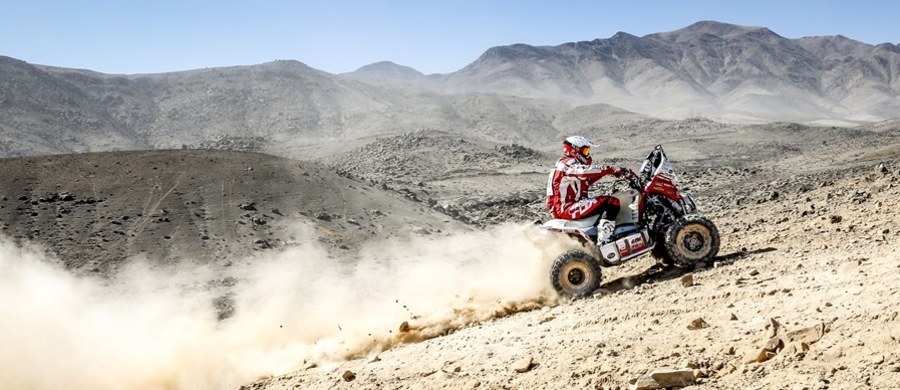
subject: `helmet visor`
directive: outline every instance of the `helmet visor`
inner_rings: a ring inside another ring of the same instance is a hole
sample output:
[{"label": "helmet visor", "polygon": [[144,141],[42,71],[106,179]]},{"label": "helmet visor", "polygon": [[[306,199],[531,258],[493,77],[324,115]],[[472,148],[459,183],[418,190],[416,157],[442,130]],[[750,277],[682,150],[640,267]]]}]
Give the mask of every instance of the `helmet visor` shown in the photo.
[{"label": "helmet visor", "polygon": [[587,158],[588,157],[590,157],[591,151],[591,150],[590,146],[584,146],[579,149],[579,153],[583,156]]}]

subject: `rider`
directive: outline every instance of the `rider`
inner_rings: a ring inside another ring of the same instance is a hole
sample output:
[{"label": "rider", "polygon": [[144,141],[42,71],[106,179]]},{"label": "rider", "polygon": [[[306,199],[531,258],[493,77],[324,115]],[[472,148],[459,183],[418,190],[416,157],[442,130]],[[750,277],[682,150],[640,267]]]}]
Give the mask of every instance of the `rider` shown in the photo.
[{"label": "rider", "polygon": [[576,220],[599,214],[600,218],[598,225],[598,244],[607,240],[612,234],[614,227],[614,221],[620,208],[620,202],[616,197],[608,196],[588,197],[588,189],[592,184],[609,175],[621,177],[630,173],[627,169],[592,165],[591,150],[592,143],[583,136],[570,136],[563,141],[563,156],[557,161],[555,167],[550,173],[548,180],[546,205],[552,216],[557,219]]}]

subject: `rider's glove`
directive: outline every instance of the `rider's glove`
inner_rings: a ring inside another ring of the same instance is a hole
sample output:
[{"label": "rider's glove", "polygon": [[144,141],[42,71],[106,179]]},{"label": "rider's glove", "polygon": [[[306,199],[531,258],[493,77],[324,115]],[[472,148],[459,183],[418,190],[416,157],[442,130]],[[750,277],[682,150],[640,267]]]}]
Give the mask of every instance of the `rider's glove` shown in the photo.
[{"label": "rider's glove", "polygon": [[613,173],[615,177],[620,178],[624,177],[627,175],[628,169],[623,167],[618,167],[620,168],[616,168]]}]

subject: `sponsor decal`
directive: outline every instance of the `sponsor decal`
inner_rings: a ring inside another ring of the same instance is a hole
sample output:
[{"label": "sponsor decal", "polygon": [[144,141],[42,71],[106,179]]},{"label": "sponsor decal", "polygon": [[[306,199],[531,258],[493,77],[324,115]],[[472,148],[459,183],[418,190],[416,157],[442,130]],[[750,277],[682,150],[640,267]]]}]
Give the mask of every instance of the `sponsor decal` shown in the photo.
[{"label": "sponsor decal", "polygon": [[635,236],[630,239],[629,246],[631,247],[632,251],[638,251],[645,248],[645,244],[643,239],[642,236],[638,235],[636,236]]},{"label": "sponsor decal", "polygon": [[628,255],[630,252],[628,246],[626,242],[626,239],[622,239],[616,242],[616,243],[620,256],[624,257]]}]

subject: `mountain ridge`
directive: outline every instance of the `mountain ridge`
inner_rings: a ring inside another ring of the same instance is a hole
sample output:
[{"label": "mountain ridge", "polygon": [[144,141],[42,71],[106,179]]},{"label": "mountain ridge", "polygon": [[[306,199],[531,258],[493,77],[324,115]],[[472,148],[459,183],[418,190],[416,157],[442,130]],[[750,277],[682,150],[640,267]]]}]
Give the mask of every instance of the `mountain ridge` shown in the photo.
[{"label": "mountain ridge", "polygon": [[[31,64],[8,57],[0,57],[0,132],[7,140],[0,145],[0,154],[8,156],[113,150],[188,147],[223,138],[263,137],[278,142],[279,154],[294,157],[288,150],[311,140],[345,139],[432,129],[496,141],[515,139],[533,147],[554,139],[558,133],[578,132],[582,129],[555,127],[552,118],[578,111],[578,106],[602,104],[645,116],[669,119],[703,117],[726,122],[760,122],[839,123],[847,125],[897,118],[900,105],[900,48],[890,43],[871,45],[840,36],[787,39],[764,27],[750,27],[703,20],[678,30],[636,36],[622,31],[609,38],[538,47],[522,43],[489,48],[473,62],[453,73],[429,75],[385,60],[348,73],[330,74],[294,60],[153,74],[109,75],[92,71]],[[585,128],[607,127],[612,124],[603,117],[592,117]]]}]

